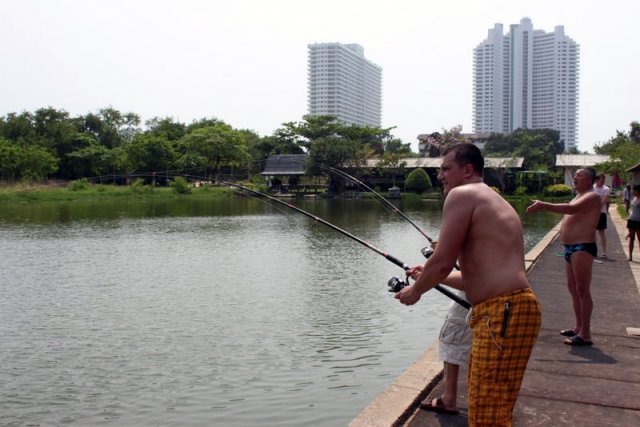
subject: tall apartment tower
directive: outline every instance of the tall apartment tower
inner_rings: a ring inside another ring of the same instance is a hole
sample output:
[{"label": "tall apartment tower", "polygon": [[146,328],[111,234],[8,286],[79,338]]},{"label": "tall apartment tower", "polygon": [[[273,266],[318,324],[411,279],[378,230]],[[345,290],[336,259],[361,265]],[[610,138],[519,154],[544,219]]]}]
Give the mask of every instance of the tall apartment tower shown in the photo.
[{"label": "tall apartment tower", "polygon": [[538,129],[547,128],[558,130],[566,152],[577,146],[579,62],[579,45],[564,34],[564,26],[556,26],[553,34],[538,30],[534,30],[530,19],[524,17],[519,24],[510,25],[510,32],[504,35],[502,24],[497,24],[488,31],[488,37],[474,49],[473,102],[473,127],[475,133],[508,133],[520,128]]},{"label": "tall apartment tower", "polygon": [[345,123],[362,125],[381,126],[382,68],[365,58],[363,47],[357,44],[325,43],[308,44],[308,113],[312,115],[333,115]]}]

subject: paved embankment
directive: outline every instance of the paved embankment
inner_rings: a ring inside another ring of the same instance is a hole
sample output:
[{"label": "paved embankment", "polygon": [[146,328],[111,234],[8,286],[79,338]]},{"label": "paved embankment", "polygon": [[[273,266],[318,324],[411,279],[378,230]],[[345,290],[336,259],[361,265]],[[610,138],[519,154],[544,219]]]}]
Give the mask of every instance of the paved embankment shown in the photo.
[{"label": "paved embankment", "polygon": [[[640,251],[636,246],[635,255],[636,261],[628,262],[625,222],[612,205],[607,234],[609,259],[594,263],[592,289],[594,308],[592,322],[593,347],[573,347],[564,345],[558,330],[574,326],[574,317],[569,294],[566,288],[564,257],[560,256],[562,245],[556,237],[556,228],[539,245],[527,254],[528,261],[535,261],[529,271],[529,279],[542,304],[543,320],[541,332],[529,363],[515,411],[515,426],[553,426],[572,425],[595,426],[610,425],[623,426],[640,425],[640,337],[628,334],[628,328],[640,328]],[[459,394],[460,416],[438,414],[416,409],[419,402],[427,396],[438,396],[442,390],[441,378],[442,364],[437,360],[437,342],[413,365],[351,423],[352,427],[401,425],[415,427],[438,425],[466,426],[466,371],[460,385]]]}]

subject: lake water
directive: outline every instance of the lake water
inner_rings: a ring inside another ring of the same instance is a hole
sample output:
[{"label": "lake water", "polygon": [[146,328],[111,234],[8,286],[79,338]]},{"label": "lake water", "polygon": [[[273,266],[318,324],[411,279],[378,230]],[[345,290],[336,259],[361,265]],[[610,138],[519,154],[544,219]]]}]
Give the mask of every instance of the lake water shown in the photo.
[{"label": "lake water", "polygon": [[[0,205],[0,357],[0,425],[227,426],[345,426],[434,342],[450,300],[436,291],[426,294],[418,304],[408,308],[395,301],[385,285],[390,277],[403,271],[379,255],[316,221],[255,199],[229,196],[220,200],[164,202],[118,201],[11,204]],[[314,200],[295,203],[411,265],[424,262],[419,251],[427,242],[414,228],[374,200]],[[399,207],[432,237],[437,238],[441,208],[439,202],[411,201]],[[525,217],[527,249],[533,246],[559,219],[554,214]]]}]

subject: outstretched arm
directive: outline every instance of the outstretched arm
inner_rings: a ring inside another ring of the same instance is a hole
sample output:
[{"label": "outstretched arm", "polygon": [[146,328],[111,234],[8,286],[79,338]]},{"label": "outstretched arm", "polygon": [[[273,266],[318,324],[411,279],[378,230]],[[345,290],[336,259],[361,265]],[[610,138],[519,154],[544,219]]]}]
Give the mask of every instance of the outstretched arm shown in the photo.
[{"label": "outstretched arm", "polygon": [[572,214],[588,212],[596,206],[600,207],[601,200],[600,196],[595,193],[590,193],[577,198],[568,203],[551,203],[538,200],[534,200],[532,204],[526,209],[527,214],[539,211],[548,211],[563,214]]}]

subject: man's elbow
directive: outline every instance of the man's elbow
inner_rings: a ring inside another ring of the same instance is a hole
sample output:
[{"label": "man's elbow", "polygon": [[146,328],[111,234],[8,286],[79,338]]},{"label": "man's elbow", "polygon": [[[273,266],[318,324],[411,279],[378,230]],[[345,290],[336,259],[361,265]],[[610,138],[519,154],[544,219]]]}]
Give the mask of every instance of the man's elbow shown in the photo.
[{"label": "man's elbow", "polygon": [[439,282],[441,282],[445,281],[454,268],[454,263],[449,264],[443,263],[443,264],[436,266],[435,267],[434,272]]}]

